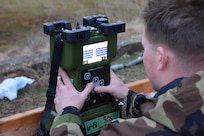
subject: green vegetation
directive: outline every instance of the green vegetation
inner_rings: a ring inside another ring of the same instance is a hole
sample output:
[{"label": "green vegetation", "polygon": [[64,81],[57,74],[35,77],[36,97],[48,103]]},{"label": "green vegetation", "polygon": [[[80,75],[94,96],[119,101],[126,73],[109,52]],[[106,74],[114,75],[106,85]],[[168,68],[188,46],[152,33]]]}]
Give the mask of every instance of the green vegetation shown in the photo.
[{"label": "green vegetation", "polygon": [[[119,70],[115,71],[115,72],[120,78],[124,83],[128,83],[138,80],[146,78],[146,76],[143,63],[139,63],[141,64],[134,65],[128,68],[126,68]],[[112,62],[112,65],[117,64],[121,64],[119,63],[125,64],[137,58],[137,57],[142,55],[142,51],[140,52],[130,52],[126,53],[118,59]]]},{"label": "green vegetation", "polygon": [[[136,19],[139,10],[142,4],[142,0],[136,0],[136,2],[133,0],[125,0],[127,1],[121,0],[114,1],[102,0],[62,0],[58,1],[54,0],[37,0],[33,1],[27,0],[0,0],[0,41],[0,46],[3,45],[16,45],[15,41],[16,42],[26,37],[27,33],[32,32],[33,29],[41,28],[43,22],[50,21],[59,20],[61,19],[68,20],[73,24],[77,23],[75,22],[81,22],[83,16],[91,15],[96,14],[104,14],[108,16],[110,21],[122,20],[128,23]],[[75,26],[73,25],[73,29]]]},{"label": "green vegetation", "polygon": [[[81,23],[83,17],[89,15],[100,14],[104,14],[108,16],[110,22],[114,21],[119,20],[126,22],[127,26],[126,32],[121,35],[131,37],[130,35],[135,34],[141,33],[141,22],[138,26],[138,14],[139,10],[143,3],[143,0],[58,0],[60,1],[52,0],[0,0],[0,51],[2,56],[2,60],[4,59],[3,52],[14,46],[17,47],[22,47],[20,48],[14,48],[8,55],[15,58],[15,54],[20,54],[31,55],[31,53],[36,54],[43,50],[45,52],[49,50],[49,41],[48,36],[44,35],[42,31],[42,25],[44,22],[58,20],[69,20],[73,26],[71,27],[75,28],[74,24],[77,22]],[[42,85],[49,83],[47,82],[48,74],[43,73],[43,69],[46,69],[46,67],[42,65],[41,72],[29,73],[33,76],[31,77],[36,79],[35,83],[19,91],[18,98],[13,101],[6,99],[0,101],[0,118],[10,115],[25,111],[35,108],[40,107],[45,105],[45,92],[47,88]],[[116,71],[116,74],[126,83],[145,78],[143,63],[135,66],[121,70]],[[133,52],[131,53],[127,53],[117,60],[111,64],[126,63],[138,57],[138,55],[141,55],[141,52],[137,53]]]}]

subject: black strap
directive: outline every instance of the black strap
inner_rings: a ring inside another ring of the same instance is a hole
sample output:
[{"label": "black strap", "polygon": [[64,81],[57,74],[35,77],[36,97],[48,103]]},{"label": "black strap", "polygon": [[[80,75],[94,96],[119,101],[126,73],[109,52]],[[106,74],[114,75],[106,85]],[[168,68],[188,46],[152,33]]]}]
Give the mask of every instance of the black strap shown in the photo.
[{"label": "black strap", "polygon": [[51,65],[50,74],[49,83],[49,87],[48,87],[46,95],[47,99],[45,107],[41,120],[40,125],[40,129],[37,130],[37,136],[49,136],[49,132],[50,131],[46,130],[46,123],[47,123],[54,105],[54,101],[56,90],[57,79],[58,73],[58,69],[60,64],[62,49],[63,45],[63,41],[61,40],[61,36],[57,36],[55,42],[52,58]]}]

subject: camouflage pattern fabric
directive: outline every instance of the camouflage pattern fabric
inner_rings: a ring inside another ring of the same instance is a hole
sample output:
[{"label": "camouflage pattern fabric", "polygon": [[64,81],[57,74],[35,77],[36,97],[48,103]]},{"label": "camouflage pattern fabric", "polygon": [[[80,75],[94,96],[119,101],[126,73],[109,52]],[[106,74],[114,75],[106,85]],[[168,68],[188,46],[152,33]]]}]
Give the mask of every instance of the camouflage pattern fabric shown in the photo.
[{"label": "camouflage pattern fabric", "polygon": [[[104,129],[101,131],[100,136],[156,136],[160,135],[169,136],[204,136],[204,71],[200,71],[185,80],[183,80],[176,88],[170,89],[165,93],[156,98],[148,98],[143,96],[142,94],[134,93],[130,91],[128,95],[125,100],[123,108],[123,119],[118,119],[111,123]],[[71,115],[75,117],[73,119],[70,114],[66,114],[55,118],[51,131],[51,136],[65,136],[69,134],[69,136],[76,135],[80,136],[83,135],[80,125],[82,125],[82,122],[80,122],[80,117],[75,115]]]},{"label": "camouflage pattern fabric", "polygon": [[83,136],[83,134],[81,128],[82,126],[83,128],[83,123],[81,121],[80,117],[76,115],[72,114],[63,114],[65,115],[58,114],[58,116],[56,116],[54,120],[50,131],[50,135],[53,136],[69,136],[67,135],[72,136],[72,135],[75,136]]}]

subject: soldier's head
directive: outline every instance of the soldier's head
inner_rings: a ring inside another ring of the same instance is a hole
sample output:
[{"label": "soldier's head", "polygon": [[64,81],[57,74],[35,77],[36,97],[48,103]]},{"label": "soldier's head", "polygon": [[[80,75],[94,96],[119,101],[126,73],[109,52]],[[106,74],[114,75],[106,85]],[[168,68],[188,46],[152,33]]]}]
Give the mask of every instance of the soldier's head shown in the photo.
[{"label": "soldier's head", "polygon": [[[204,68],[204,0],[148,0],[145,6],[141,12],[141,16],[144,21],[145,26],[145,30],[143,40],[144,47],[148,45],[148,48],[153,51],[154,57],[150,56],[149,51],[146,53],[144,50],[144,61],[146,69],[157,68],[157,70],[159,66],[153,67],[154,63],[156,63],[154,59],[162,59],[158,56],[154,56],[159,54],[163,52],[167,56],[163,56],[169,58],[171,57],[177,60],[176,61],[178,66],[174,67],[182,67],[184,71],[178,71],[178,73],[182,73],[184,77],[188,71],[190,75],[191,73]],[[155,72],[151,70],[146,70],[148,75],[151,76],[151,72]],[[166,51],[170,52],[169,56],[168,56]],[[145,54],[148,57],[145,61]],[[149,65],[150,62],[152,66],[148,66]],[[163,67],[160,65],[161,69]],[[154,78],[154,75],[151,77]]]}]

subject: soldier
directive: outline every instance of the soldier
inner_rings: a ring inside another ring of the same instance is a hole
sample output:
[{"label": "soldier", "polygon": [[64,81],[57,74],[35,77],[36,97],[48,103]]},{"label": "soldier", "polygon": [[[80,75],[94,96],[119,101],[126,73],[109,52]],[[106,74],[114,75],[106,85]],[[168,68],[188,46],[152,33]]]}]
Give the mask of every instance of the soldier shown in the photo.
[{"label": "soldier", "polygon": [[[144,49],[144,63],[146,72],[152,86],[157,92],[153,98],[149,98],[144,95],[136,93],[128,89],[120,79],[112,72],[110,85],[95,88],[96,93],[110,93],[110,94],[124,103],[123,110],[123,119],[119,119],[110,124],[100,132],[99,136],[114,136],[118,135],[131,136],[154,136],[163,135],[167,136],[192,135],[200,136],[204,134],[204,7],[204,0],[147,0],[147,2],[141,13],[141,17],[143,18],[145,27],[142,42]],[[63,81],[58,80],[55,100],[55,104],[58,115],[53,122],[50,134],[53,136],[78,135],[83,135],[82,130],[82,123],[79,116],[80,111],[88,94],[89,94],[93,87],[93,83],[87,84],[87,85],[83,92],[78,92],[70,82],[68,77],[64,70],[60,68],[59,72]]]}]

